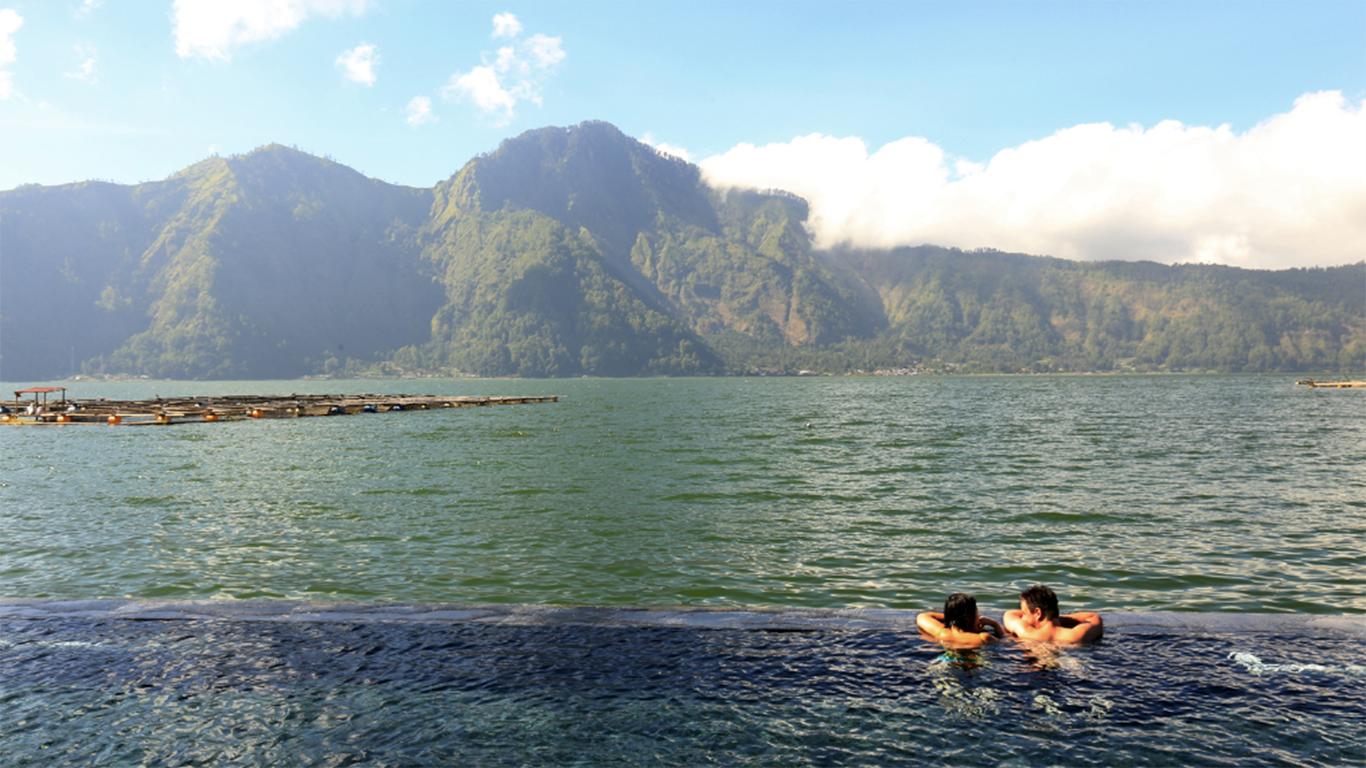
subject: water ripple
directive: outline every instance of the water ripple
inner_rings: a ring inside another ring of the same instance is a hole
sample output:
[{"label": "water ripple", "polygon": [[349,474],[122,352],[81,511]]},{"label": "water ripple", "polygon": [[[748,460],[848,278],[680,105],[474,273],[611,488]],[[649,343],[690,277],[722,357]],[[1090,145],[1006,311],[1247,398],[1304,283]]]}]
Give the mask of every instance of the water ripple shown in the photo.
[{"label": "water ripple", "polygon": [[[680,604],[927,607],[960,588],[1004,604],[1027,582],[1048,581],[1069,604],[1114,609],[1366,612],[1366,453],[1366,402],[1358,391],[1309,392],[1284,376],[1022,377],[504,381],[422,381],[434,394],[561,394],[559,404],[387,414],[374,417],[176,425],[169,429],[0,429],[2,455],[26,457],[6,464],[0,504],[0,596],[35,597],[268,595],[324,599],[356,594],[403,601],[665,605]],[[280,390],[280,383],[90,383],[86,396]],[[284,388],[338,391],[413,390],[413,382],[289,382]]]}]

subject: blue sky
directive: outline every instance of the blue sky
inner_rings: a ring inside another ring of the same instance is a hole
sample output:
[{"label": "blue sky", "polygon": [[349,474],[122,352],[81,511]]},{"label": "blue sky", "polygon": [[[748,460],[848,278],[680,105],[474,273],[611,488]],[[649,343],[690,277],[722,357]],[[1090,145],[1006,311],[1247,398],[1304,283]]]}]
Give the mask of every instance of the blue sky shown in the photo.
[{"label": "blue sky", "polygon": [[[292,144],[391,182],[427,186],[454,173],[467,159],[528,128],[600,118],[699,160],[723,155],[739,145],[783,144],[801,136],[857,137],[873,152],[908,136],[931,142],[952,163],[986,163],[1000,152],[1081,124],[1227,126],[1237,134],[1286,112],[1306,93],[1338,92],[1350,113],[1366,95],[1366,2],[994,2],[963,4],[895,2],[418,2],[414,0],[286,0],[287,13],[250,10],[255,0],[173,6],[172,0],[0,0],[0,187],[99,178],[127,182],[161,178],[214,152],[239,153],[268,142]],[[374,64],[350,80],[338,57],[363,45],[371,46]],[[455,83],[483,65],[502,89],[490,97],[476,79]],[[410,124],[410,104],[430,99],[429,121]],[[236,8],[249,19],[213,19],[213,9]],[[4,9],[22,22],[5,39]],[[515,17],[495,39],[495,15]],[[500,47],[511,48],[506,68],[497,68]]]}]

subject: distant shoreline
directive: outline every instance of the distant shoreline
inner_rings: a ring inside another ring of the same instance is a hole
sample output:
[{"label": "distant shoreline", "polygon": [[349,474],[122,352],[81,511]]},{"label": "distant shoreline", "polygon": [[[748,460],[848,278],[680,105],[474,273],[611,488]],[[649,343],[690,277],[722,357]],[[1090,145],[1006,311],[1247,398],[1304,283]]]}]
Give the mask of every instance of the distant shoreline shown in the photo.
[{"label": "distant shoreline", "polygon": [[1235,372],[1211,370],[1189,371],[1050,371],[1000,372],[924,371],[906,374],[882,374],[869,372],[735,373],[704,375],[612,376],[587,375],[560,377],[484,376],[468,374],[383,375],[275,377],[253,378],[164,378],[145,376],[101,375],[83,375],[42,379],[0,380],[0,385],[48,383],[60,384],[166,382],[187,383],[238,382],[278,382],[413,381],[449,380],[492,381],[646,380],[677,379],[693,380],[761,378],[789,379],[854,378],[992,378],[1089,377],[1215,377],[1245,376],[1332,380],[1361,378],[1362,374],[1327,371],[1277,371]]}]

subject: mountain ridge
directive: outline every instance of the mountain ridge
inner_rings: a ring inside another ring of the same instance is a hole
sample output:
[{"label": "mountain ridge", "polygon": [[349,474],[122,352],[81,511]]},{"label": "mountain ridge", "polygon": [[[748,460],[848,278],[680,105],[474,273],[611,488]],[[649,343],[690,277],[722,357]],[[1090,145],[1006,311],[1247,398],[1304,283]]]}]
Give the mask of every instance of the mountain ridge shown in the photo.
[{"label": "mountain ridge", "polygon": [[1360,370],[1366,363],[1366,265],[1274,272],[1148,262],[1091,262],[926,246],[910,248],[816,250],[806,230],[807,203],[785,192],[711,189],[696,166],[630,138],[606,122],[529,130],[472,159],[431,189],[378,181],[340,163],[279,144],[197,162],[161,180],[128,186],[95,181],[53,186],[26,185],[0,193],[0,376],[18,379],[110,372],[189,378],[281,377],[375,369],[534,376],[702,374],[918,367],[935,370]]}]

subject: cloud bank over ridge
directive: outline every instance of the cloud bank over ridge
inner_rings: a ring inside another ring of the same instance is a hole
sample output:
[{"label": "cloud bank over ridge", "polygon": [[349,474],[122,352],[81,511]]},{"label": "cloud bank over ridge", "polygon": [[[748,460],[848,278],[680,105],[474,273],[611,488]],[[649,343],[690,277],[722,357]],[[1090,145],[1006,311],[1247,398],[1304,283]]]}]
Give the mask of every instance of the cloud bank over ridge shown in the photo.
[{"label": "cloud bank over ridge", "polygon": [[1337,90],[1302,95],[1290,109],[1237,134],[1229,126],[1205,127],[1165,121],[1151,127],[1083,124],[1001,151],[982,164],[955,158],[927,139],[908,136],[871,151],[863,139],[813,134],[766,146],[742,144],[700,162],[706,181],[717,188],[777,188],[803,196],[811,205],[810,229],[820,246],[884,247],[930,243],[968,248],[987,247],[1085,260],[1146,259],[1170,263],[1194,261],[1255,268],[1278,268],[1349,263],[1366,258],[1366,102],[1351,103]]}]

